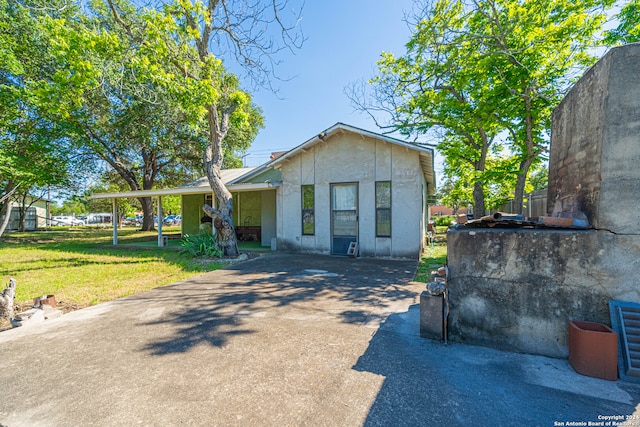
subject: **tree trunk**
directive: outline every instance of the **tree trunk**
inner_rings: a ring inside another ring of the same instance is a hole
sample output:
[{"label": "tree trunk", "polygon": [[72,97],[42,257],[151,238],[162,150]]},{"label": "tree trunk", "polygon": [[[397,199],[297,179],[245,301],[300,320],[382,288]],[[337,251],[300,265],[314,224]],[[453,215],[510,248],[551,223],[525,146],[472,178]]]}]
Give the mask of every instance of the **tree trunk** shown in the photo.
[{"label": "tree trunk", "polygon": [[19,208],[19,222],[18,231],[20,232],[24,232],[25,230],[26,211],[24,201],[23,202]]},{"label": "tree trunk", "polygon": [[234,224],[232,218],[232,199],[229,199],[226,208],[214,209],[207,205],[202,208],[205,214],[213,218],[213,224],[219,237],[218,241],[222,248],[225,255],[232,257],[238,256],[239,252],[238,250]]},{"label": "tree trunk", "polygon": [[213,224],[218,234],[219,242],[223,249],[226,256],[234,257],[238,256],[239,252],[237,244],[237,238],[233,221],[233,201],[232,196],[224,184],[220,176],[220,172],[221,168],[212,160],[214,156],[211,151],[210,145],[205,152],[205,169],[218,204],[218,210],[206,205],[203,208],[204,213],[213,219]]},{"label": "tree trunk", "polygon": [[534,145],[533,130],[533,118],[531,112],[531,97],[532,87],[528,86],[525,90],[523,97],[524,104],[526,113],[525,118],[525,143],[523,149],[522,158],[517,178],[513,202],[515,213],[519,214],[523,214],[523,205],[524,193],[528,172],[537,155]]},{"label": "tree trunk", "polygon": [[521,161],[520,169],[517,178],[514,197],[513,203],[514,213],[519,214],[523,214],[524,194],[526,182],[527,175],[530,168],[533,163],[534,159],[533,158],[529,158],[522,162]]},{"label": "tree trunk", "polygon": [[4,216],[0,225],[0,237],[2,236],[8,225],[10,218],[12,205],[13,205],[12,201],[8,198],[3,205],[2,210],[1,212],[0,210],[0,217]]},{"label": "tree trunk", "polygon": [[485,207],[483,183],[477,180],[474,184],[473,194],[474,202],[474,218],[478,219],[485,215],[486,211]]},{"label": "tree trunk", "polygon": [[154,231],[154,217],[153,206],[151,197],[142,197],[137,199],[141,202],[143,213],[143,221],[141,229],[143,231]]},{"label": "tree trunk", "polygon": [[[158,170],[157,169],[157,157],[155,152],[142,148],[142,155],[144,163],[144,167],[142,177],[142,190],[152,190]],[[149,197],[144,198],[139,198],[143,211],[143,218],[142,231],[150,231],[154,230],[154,216],[152,199]],[[158,221],[162,221],[162,218],[158,218]]]},{"label": "tree trunk", "polygon": [[219,242],[223,249],[226,256],[235,257],[239,255],[237,243],[237,238],[233,221],[233,203],[232,196],[222,180],[221,173],[224,155],[222,147],[222,142],[229,128],[229,116],[233,111],[233,107],[222,113],[222,119],[218,115],[216,104],[209,106],[208,113],[209,135],[209,143],[206,148],[203,157],[205,170],[211,187],[218,203],[218,209],[214,209],[206,204],[203,208],[204,212],[213,219],[213,225],[218,233]]},{"label": "tree trunk", "polygon": [[[474,204],[474,218],[480,218],[485,215],[486,211],[484,195],[484,180],[475,179],[473,192]],[[481,141],[481,152],[480,159],[474,163],[475,172],[481,175],[485,172],[487,155],[488,151],[493,139],[489,139],[483,128],[479,127],[478,129]]]}]

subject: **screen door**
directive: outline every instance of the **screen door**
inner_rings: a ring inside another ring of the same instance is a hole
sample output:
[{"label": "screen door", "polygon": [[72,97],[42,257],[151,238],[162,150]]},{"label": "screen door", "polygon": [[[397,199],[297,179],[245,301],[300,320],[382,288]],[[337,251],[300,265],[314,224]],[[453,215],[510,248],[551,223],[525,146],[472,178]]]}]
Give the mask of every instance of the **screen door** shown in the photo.
[{"label": "screen door", "polygon": [[332,254],[337,254],[346,255],[351,242],[356,242],[358,234],[358,208],[357,204],[358,194],[358,187],[357,183],[331,184],[331,211],[332,215],[331,222]]}]

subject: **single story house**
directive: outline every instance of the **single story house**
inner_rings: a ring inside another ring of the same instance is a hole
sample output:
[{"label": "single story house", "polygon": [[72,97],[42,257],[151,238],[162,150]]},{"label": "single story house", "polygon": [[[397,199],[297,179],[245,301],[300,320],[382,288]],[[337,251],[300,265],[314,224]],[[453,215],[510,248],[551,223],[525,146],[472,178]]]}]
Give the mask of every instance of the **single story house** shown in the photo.
[{"label": "single story house", "polygon": [[[222,177],[234,198],[234,218],[239,240],[259,240],[262,244],[278,250],[343,255],[356,251],[359,256],[376,257],[417,258],[424,246],[428,219],[427,201],[435,192],[434,151],[430,147],[411,143],[341,123],[340,122],[287,152],[279,153],[270,161],[258,167],[224,170]],[[172,189],[93,194],[92,198],[155,197],[178,194],[182,196],[182,234],[198,233],[204,203],[211,204],[214,199],[207,178]],[[160,224],[158,243],[162,245]],[[114,227],[114,244],[118,233]]]}]

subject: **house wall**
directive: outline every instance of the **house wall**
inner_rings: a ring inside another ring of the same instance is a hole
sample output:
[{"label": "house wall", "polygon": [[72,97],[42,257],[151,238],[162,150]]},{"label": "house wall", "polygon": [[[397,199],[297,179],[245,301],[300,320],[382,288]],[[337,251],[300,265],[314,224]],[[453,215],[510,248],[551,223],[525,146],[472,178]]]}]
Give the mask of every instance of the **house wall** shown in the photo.
[{"label": "house wall", "polygon": [[271,239],[276,237],[276,190],[260,191],[262,204],[261,215],[262,236],[261,243],[262,246],[271,246]]},{"label": "house wall", "polygon": [[[32,203],[27,209],[25,224],[25,231],[33,231],[37,229],[43,229],[47,227],[47,202],[43,200],[39,200],[33,201],[33,199],[27,199],[27,203]],[[6,230],[9,231],[15,231],[19,229],[20,209],[22,209],[13,202],[10,217]]]},{"label": "house wall", "polygon": [[[423,238],[422,221],[423,213],[423,177],[418,152],[378,140],[347,132],[341,132],[282,163],[281,169],[283,182],[277,193],[278,213],[278,248],[283,250],[324,253],[331,253],[331,221],[330,184],[335,183],[358,183],[359,249],[361,256],[418,258]],[[392,237],[375,237],[375,181],[391,180],[392,194]],[[301,185],[315,184],[315,235],[302,235],[301,212]]]},{"label": "house wall", "polygon": [[249,192],[239,192],[233,193],[234,217],[235,225],[246,226],[261,226],[262,197],[260,191],[251,191]]},{"label": "house wall", "polygon": [[199,233],[200,220],[203,215],[202,207],[204,206],[205,196],[204,194],[198,194],[194,195],[182,195],[182,235],[189,234],[195,234]]},{"label": "house wall", "polygon": [[[262,226],[262,246],[271,246],[271,238],[276,237],[276,190],[269,190],[267,191],[237,192],[233,193],[234,213],[234,217],[235,225]],[[197,234],[199,231],[200,221],[203,215],[202,208],[205,202],[205,194],[199,194],[195,195],[182,195],[182,234]]]}]

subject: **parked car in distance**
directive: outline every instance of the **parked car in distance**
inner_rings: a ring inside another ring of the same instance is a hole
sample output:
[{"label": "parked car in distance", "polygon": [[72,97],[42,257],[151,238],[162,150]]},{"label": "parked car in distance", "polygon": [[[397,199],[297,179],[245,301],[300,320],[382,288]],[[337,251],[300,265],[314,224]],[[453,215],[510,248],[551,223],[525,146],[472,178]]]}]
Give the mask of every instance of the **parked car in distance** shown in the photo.
[{"label": "parked car in distance", "polygon": [[181,215],[167,215],[163,220],[163,224],[168,225],[177,225],[181,224]]},{"label": "parked car in distance", "polygon": [[51,226],[74,226],[85,225],[84,221],[71,216],[55,216],[51,218]]},{"label": "parked car in distance", "polygon": [[134,217],[127,217],[123,219],[123,225],[128,226],[136,226],[139,224],[136,218]]}]

